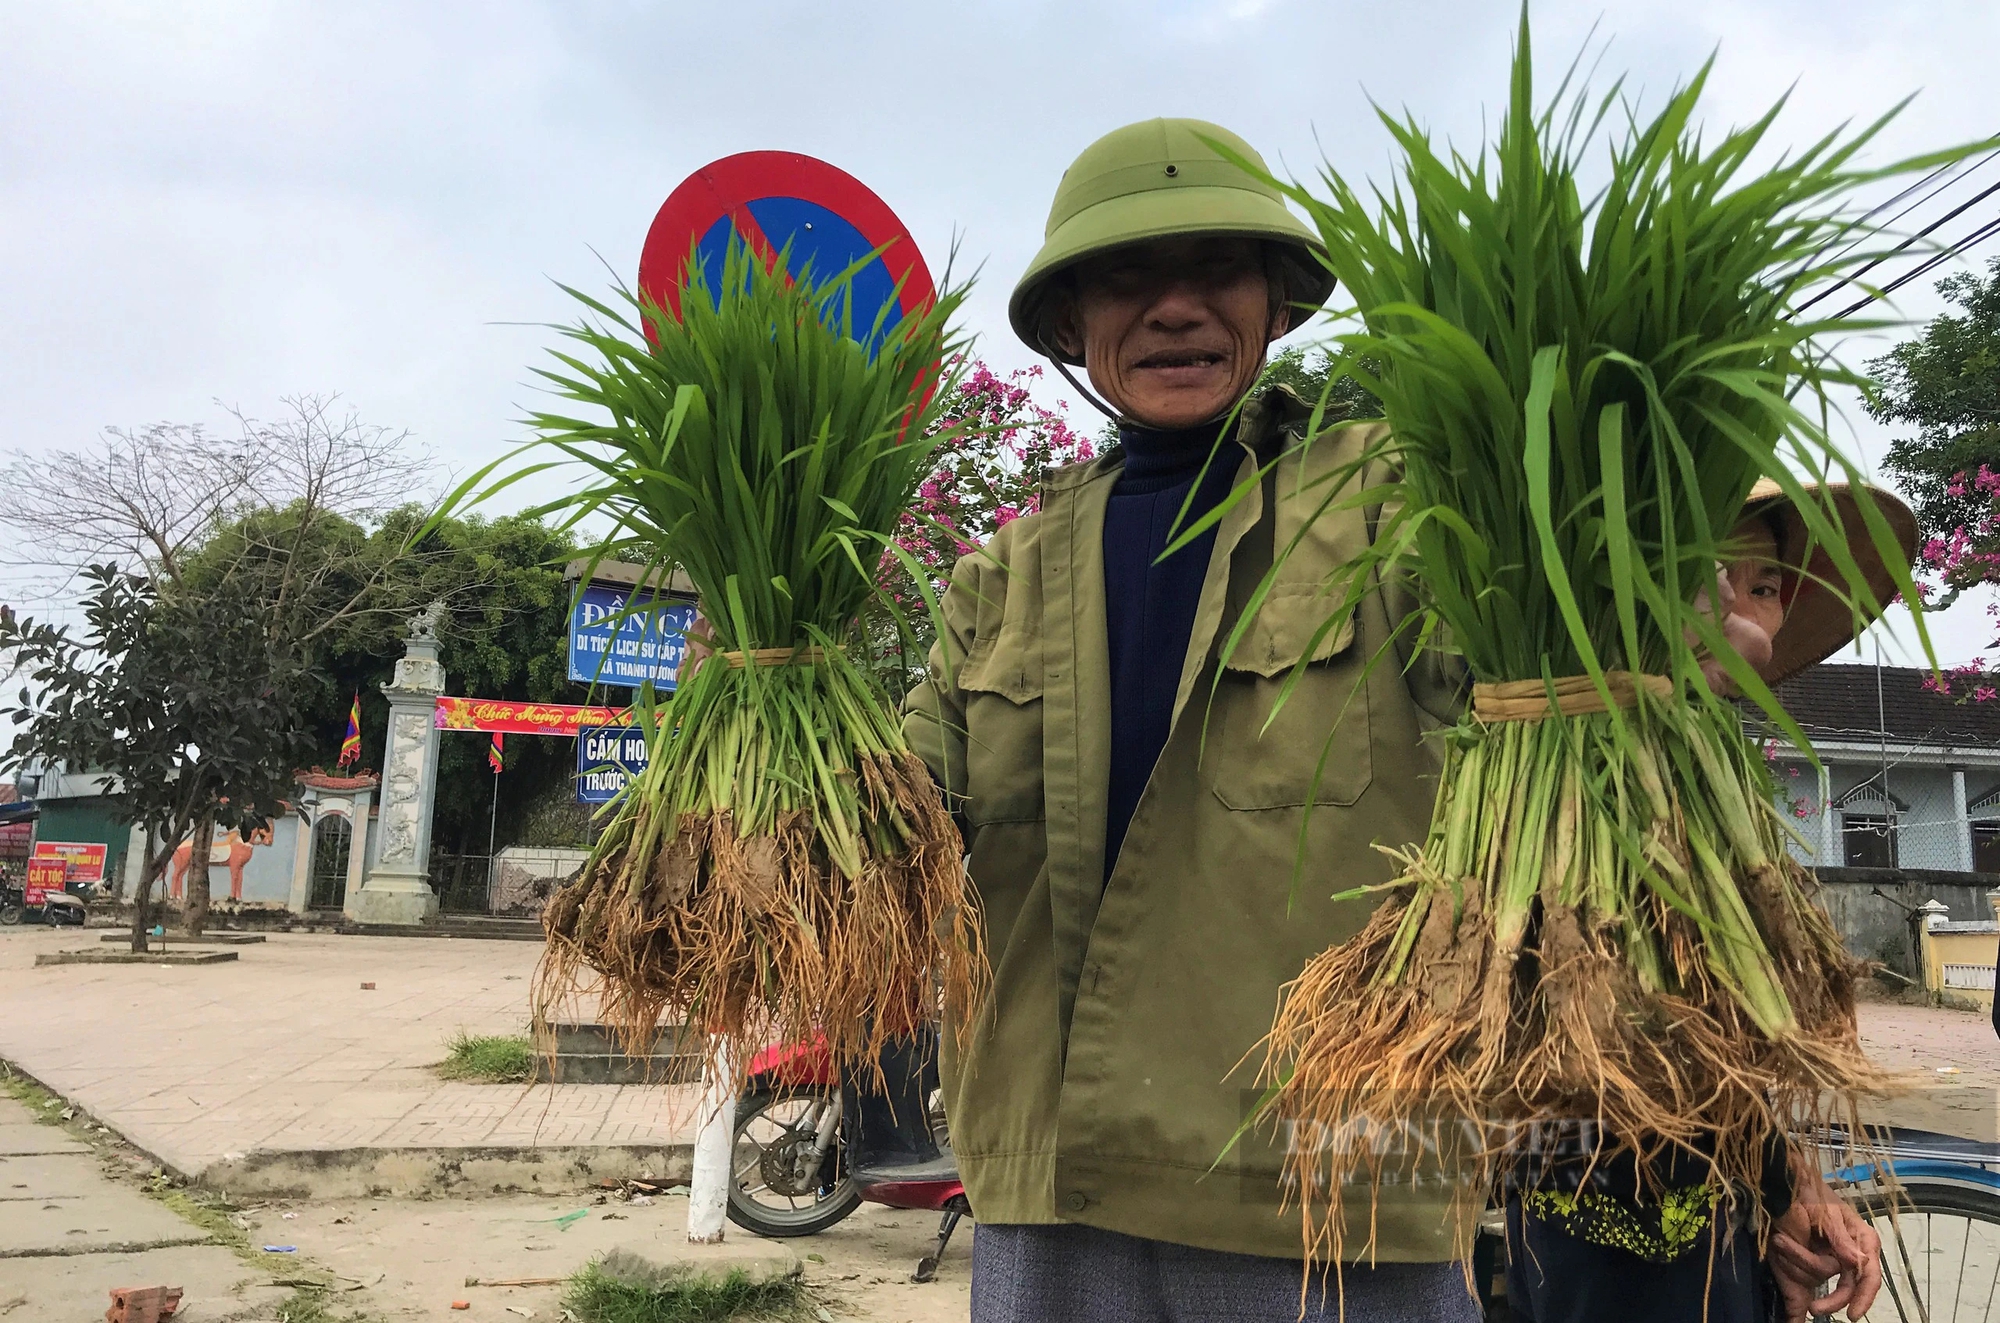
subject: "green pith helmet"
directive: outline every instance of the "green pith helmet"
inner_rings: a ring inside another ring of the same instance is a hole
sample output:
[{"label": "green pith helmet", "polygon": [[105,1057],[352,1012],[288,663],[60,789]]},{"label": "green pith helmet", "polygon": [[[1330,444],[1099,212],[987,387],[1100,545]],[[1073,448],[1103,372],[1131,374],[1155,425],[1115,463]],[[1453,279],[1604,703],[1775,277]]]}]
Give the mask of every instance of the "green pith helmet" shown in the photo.
[{"label": "green pith helmet", "polygon": [[1009,306],[1010,321],[1018,336],[1035,351],[1075,366],[1082,361],[1055,344],[1053,316],[1057,304],[1049,296],[1052,278],[1083,258],[1134,242],[1169,236],[1209,234],[1258,238],[1281,246],[1285,302],[1293,307],[1294,328],[1329,298],[1335,281],[1319,258],[1325,249],[1316,235],[1287,209],[1278,190],[1222,157],[1203,138],[1226,144],[1238,155],[1262,169],[1264,161],[1242,138],[1205,120],[1158,118],[1116,129],[1088,147],[1062,176],[1045,229],[1045,243],[1015,287]]}]

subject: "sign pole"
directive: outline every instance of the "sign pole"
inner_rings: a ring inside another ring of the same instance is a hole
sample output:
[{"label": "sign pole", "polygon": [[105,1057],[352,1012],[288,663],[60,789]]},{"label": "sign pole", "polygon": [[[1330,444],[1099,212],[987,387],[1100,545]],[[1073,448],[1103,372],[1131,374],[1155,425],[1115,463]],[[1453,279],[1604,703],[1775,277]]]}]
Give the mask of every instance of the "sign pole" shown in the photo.
[{"label": "sign pole", "polygon": [[[866,264],[848,294],[853,325],[889,328],[931,302],[936,294],[916,243],[888,207],[859,181],[823,161],[793,153],[751,151],[710,163],[678,186],[658,211],[642,249],[638,290],[678,316],[690,259],[709,273],[708,291],[719,300],[722,265],[733,235],[768,263],[785,253],[793,277]],[[646,664],[673,665],[675,681],[687,653],[686,634],[699,603],[681,602],[664,638],[657,624],[629,627],[632,594],[603,596],[600,606],[588,601],[594,585],[579,594],[572,627],[572,677],[598,683],[639,685]],[[710,1037],[690,1186],[689,1239],[697,1244],[722,1241],[731,1181],[738,1077],[727,1040]],[[614,789],[605,750],[580,731],[579,786],[598,794]],[[617,761],[628,774],[638,769],[620,746]]]},{"label": "sign pole", "polygon": [[736,1076],[726,1038],[711,1037],[698,1113],[699,1126],[693,1150],[689,1192],[688,1239],[692,1244],[712,1244],[724,1241],[728,1195],[733,1176],[734,1124],[738,1105]]}]

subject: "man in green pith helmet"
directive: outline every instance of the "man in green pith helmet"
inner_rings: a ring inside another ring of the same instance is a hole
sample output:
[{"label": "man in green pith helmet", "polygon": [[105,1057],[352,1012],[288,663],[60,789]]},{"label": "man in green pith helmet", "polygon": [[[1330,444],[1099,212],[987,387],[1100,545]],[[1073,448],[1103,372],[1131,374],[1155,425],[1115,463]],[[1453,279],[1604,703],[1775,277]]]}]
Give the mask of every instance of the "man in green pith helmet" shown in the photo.
[{"label": "man in green pith helmet", "polygon": [[[1062,368],[1081,366],[1119,425],[1119,445],[1099,460],[1052,475],[1039,512],[1012,522],[956,568],[928,681],[909,696],[906,730],[960,810],[994,966],[993,993],[956,1054],[948,1031],[944,1068],[953,1145],[976,1219],[972,1316],[979,1323],[1300,1318],[1301,1218],[1281,1200],[1281,1137],[1237,1132],[1254,1101],[1257,1052],[1286,979],[1367,922],[1373,902],[1328,897],[1393,874],[1372,842],[1420,840],[1429,822],[1437,761],[1422,736],[1453,714],[1456,678],[1394,630],[1413,604],[1379,586],[1329,629],[1325,578],[1369,543],[1375,511],[1326,508],[1326,483],[1380,437],[1380,424],[1350,424],[1303,446],[1312,410],[1282,387],[1253,392],[1269,343],[1304,321],[1332,292],[1315,236],[1286,210],[1279,193],[1229,160],[1259,160],[1247,143],[1211,123],[1160,118],[1117,130],[1087,148],[1059,184],[1043,245],[1010,300],[1016,334]],[[1379,1187],[1349,1193],[1339,1284],[1315,1276],[1305,1316],[1368,1323],[1470,1323],[1480,1315],[1454,1257],[1468,1209],[1443,1168],[1390,1162]],[[1293,548],[1253,614],[1245,611],[1283,549]],[[1249,488],[1212,526],[1198,527],[1240,481]],[[1367,665],[1394,636],[1404,653]]]}]

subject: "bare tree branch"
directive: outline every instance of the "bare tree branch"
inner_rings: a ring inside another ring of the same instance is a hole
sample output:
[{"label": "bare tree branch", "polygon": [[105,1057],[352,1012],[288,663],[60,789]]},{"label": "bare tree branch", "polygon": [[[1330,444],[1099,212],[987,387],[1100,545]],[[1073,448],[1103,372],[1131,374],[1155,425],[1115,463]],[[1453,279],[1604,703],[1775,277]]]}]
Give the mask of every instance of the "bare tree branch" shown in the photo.
[{"label": "bare tree branch", "polygon": [[236,435],[219,437],[199,424],[159,423],[136,429],[110,428],[85,449],[16,458],[0,475],[15,498],[0,510],[0,524],[16,532],[14,564],[43,566],[67,580],[86,564],[109,562],[141,575],[168,593],[192,586],[203,592],[242,592],[270,605],[276,646],[298,649],[365,614],[404,614],[412,605],[395,586],[412,578],[398,559],[347,535],[353,528],[370,533],[397,507],[428,506],[434,497],[431,457],[411,444],[408,432],[365,422],[334,395],[286,397],[281,415],[268,422],[235,408]]},{"label": "bare tree branch", "polygon": [[392,508],[414,502],[428,504],[432,487],[430,455],[410,445],[409,433],[363,422],[352,409],[336,412],[336,396],[304,395],[284,399],[286,413],[269,423],[232,408],[239,434],[220,438],[199,424],[156,423],[136,429],[108,428],[94,443],[79,450],[17,457],[0,474],[13,499],[0,509],[0,525],[14,529],[30,554],[23,562],[72,570],[108,560],[163,584],[180,581],[190,549],[203,545],[221,528],[260,510],[293,510],[305,516],[306,537],[326,519],[342,519],[371,528]]}]

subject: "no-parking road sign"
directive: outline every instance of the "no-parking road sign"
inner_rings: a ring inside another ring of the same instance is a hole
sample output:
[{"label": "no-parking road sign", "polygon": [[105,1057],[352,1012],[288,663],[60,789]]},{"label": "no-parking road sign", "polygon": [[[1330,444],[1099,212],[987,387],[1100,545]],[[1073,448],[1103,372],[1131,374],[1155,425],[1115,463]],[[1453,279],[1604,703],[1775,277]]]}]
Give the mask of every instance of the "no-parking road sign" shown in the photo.
[{"label": "no-parking road sign", "polygon": [[681,288],[691,249],[710,290],[719,292],[724,258],[732,232],[768,264],[784,252],[791,277],[832,277],[881,249],[852,279],[852,325],[865,334],[886,306],[885,331],[935,298],[934,284],[915,241],[889,207],[860,181],[822,160],[796,153],[759,150],[726,157],[696,171],[673,191],[655,217],[641,253],[639,291],[678,316]]}]

